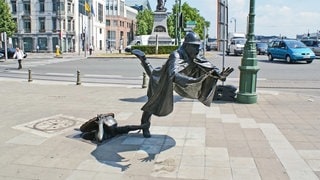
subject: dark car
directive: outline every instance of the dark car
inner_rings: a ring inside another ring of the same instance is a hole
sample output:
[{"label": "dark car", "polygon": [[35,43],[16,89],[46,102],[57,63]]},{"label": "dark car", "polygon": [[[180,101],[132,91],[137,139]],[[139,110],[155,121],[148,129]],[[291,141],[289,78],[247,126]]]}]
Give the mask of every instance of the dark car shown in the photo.
[{"label": "dark car", "polygon": [[4,54],[0,53],[0,59],[4,57]]},{"label": "dark car", "polygon": [[[16,49],[14,48],[7,48],[8,54],[8,58],[11,59],[12,59],[15,53]],[[2,58],[5,58],[5,56],[6,53],[4,49],[1,49],[0,52],[1,54],[5,54],[4,55]],[[27,56],[26,52],[25,54],[24,52],[24,58],[28,57]]]},{"label": "dark car", "polygon": [[268,44],[265,42],[257,42],[256,45],[257,54],[259,55],[263,55],[267,54]]}]

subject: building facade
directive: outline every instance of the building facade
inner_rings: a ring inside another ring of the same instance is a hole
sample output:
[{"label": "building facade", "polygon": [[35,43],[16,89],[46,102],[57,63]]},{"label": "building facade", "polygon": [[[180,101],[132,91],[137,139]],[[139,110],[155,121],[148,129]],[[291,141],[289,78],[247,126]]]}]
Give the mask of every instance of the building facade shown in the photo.
[{"label": "building facade", "polygon": [[137,10],[125,4],[125,0],[106,0],[106,38],[107,50],[118,49],[124,49],[131,41],[133,39],[134,33],[136,30],[136,16],[139,12]]},{"label": "building facade", "polygon": [[[81,52],[88,49],[91,43],[96,51],[105,51],[109,49],[121,49],[126,47],[133,38],[136,30],[136,17],[138,10],[132,7],[126,5],[125,0],[36,0],[6,0],[11,10],[13,18],[17,25],[17,31],[9,41],[9,46],[14,47],[19,47],[23,49],[27,52],[55,52],[58,46],[62,52]],[[86,8],[86,2],[88,6]]]}]

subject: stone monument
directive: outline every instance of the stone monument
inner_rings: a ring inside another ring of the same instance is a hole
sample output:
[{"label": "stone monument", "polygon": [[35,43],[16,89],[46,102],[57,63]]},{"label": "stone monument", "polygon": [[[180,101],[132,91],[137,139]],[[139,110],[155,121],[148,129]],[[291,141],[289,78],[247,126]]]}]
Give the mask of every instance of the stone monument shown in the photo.
[{"label": "stone monument", "polygon": [[168,33],[167,22],[167,17],[168,15],[166,11],[167,10],[164,6],[166,1],[163,2],[163,0],[158,0],[158,4],[157,5],[156,10],[153,14],[154,18],[154,22],[152,32],[150,38],[149,36],[148,44],[151,45],[156,45],[157,40],[158,41],[158,45],[172,45],[172,40]]}]

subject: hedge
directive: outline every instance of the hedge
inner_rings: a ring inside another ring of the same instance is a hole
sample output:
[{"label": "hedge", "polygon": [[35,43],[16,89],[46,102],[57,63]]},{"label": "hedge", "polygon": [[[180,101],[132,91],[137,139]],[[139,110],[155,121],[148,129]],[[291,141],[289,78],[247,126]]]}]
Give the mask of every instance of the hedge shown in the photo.
[{"label": "hedge", "polygon": [[[156,54],[156,47],[155,45],[151,46],[147,45],[135,45],[137,46],[133,46],[131,47],[132,51],[134,49],[138,49],[142,51],[146,54]],[[162,46],[158,46],[158,54],[169,54],[175,50],[179,48],[178,47],[177,45],[166,45]]]}]

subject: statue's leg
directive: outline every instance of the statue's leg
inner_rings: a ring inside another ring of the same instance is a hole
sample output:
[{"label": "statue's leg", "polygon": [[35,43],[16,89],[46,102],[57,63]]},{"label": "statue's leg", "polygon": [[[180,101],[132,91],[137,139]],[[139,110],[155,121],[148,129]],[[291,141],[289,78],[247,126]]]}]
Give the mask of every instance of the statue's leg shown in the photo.
[{"label": "statue's leg", "polygon": [[141,122],[141,124],[143,132],[143,136],[146,138],[150,138],[151,136],[149,129],[151,124],[151,118],[152,114],[148,112],[144,111],[142,115]]},{"label": "statue's leg", "polygon": [[143,129],[143,126],[141,125],[127,125],[125,126],[121,126],[116,128],[116,134],[126,134],[130,132],[130,131],[134,131]]}]

